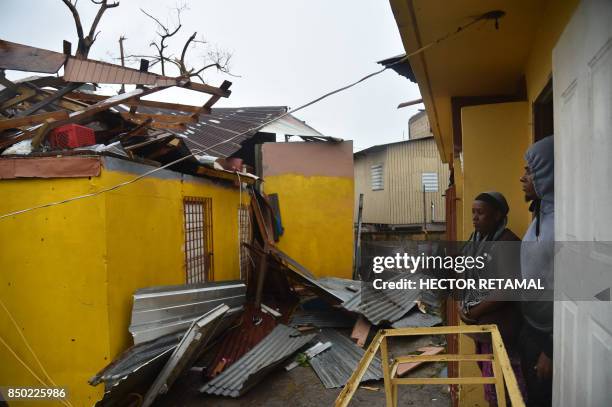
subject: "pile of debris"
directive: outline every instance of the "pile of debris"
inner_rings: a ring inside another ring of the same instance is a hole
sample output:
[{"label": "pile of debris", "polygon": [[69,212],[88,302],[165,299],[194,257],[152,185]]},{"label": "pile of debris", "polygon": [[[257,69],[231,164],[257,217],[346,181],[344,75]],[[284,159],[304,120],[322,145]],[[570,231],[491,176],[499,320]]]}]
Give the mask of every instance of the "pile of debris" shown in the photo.
[{"label": "pile of debris", "polygon": [[[70,55],[70,43],[64,43],[64,53],[56,52],[0,40],[0,152],[6,156],[106,155],[129,159],[153,166],[167,165],[172,170],[194,175],[209,175],[214,167],[216,176],[223,171],[243,171],[232,162],[223,158],[211,157],[208,144],[195,149],[193,142],[187,144],[189,127],[208,117],[214,117],[212,107],[219,99],[230,96],[231,82],[225,81],[218,87],[192,81],[183,77],[170,77],[148,72],[148,60],[142,59],[140,70]],[[202,106],[196,106],[148,100],[143,98],[171,87],[178,87],[211,95]],[[134,90],[112,96],[105,96],[95,93],[98,84],[135,85]],[[63,76],[34,76],[14,81],[5,78],[5,70],[56,74],[63,68]],[[11,178],[11,174],[2,173],[1,178]]]},{"label": "pile of debris", "polygon": [[[135,344],[89,381],[93,385],[105,383],[105,396],[100,405],[129,405],[141,397],[144,407],[165,394],[181,373],[190,370],[200,372],[203,380],[199,391],[210,395],[236,397],[243,395],[272,371],[284,366],[287,371],[306,364],[310,366],[327,389],[339,388],[346,384],[365,352],[364,347],[380,326],[393,327],[432,326],[442,323],[439,313],[440,304],[417,292],[411,296],[409,292],[392,293],[380,292],[374,296],[367,295],[366,282],[337,278],[317,278],[306,268],[276,246],[283,232],[277,200],[250,188],[253,241],[244,244],[251,254],[252,270],[246,277],[246,282],[239,281],[141,289],[134,294],[132,319],[129,329]],[[361,382],[383,379],[381,361],[375,358]],[[398,367],[400,376],[415,368],[417,364]],[[426,354],[439,353],[443,347],[420,348]]]}]

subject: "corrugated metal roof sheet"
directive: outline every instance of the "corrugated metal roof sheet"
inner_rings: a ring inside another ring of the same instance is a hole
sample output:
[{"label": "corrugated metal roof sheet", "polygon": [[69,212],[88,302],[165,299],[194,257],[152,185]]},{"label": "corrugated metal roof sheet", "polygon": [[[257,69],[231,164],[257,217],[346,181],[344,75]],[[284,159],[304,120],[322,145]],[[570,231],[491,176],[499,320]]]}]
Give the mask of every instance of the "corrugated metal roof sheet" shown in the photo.
[{"label": "corrugated metal roof sheet", "polygon": [[132,318],[129,330],[133,336],[135,344],[145,342],[173,332],[186,330],[192,321],[221,304],[227,304],[230,308],[230,316],[241,310],[246,299],[246,285],[241,281],[232,281],[228,282],[194,284],[176,286],[154,287],[138,290],[134,295]]},{"label": "corrugated metal roof sheet", "polygon": [[[227,369],[260,342],[276,327],[277,323],[276,318],[269,314],[262,312],[251,303],[247,303],[240,319],[233,328],[227,331],[222,338],[204,357],[205,362],[204,365],[208,367],[206,376],[211,378],[219,374],[223,369]],[[223,367],[219,370],[219,366]]]},{"label": "corrugated metal roof sheet", "polygon": [[300,326],[312,326],[320,328],[352,328],[356,320],[355,316],[348,313],[336,310],[324,311],[316,311],[300,311],[295,313],[290,321],[290,325],[295,327]]},{"label": "corrugated metal roof sheet", "polygon": [[[214,108],[209,115],[200,115],[198,123],[187,124],[187,129],[180,134],[187,137],[186,143],[191,148],[197,149],[210,148],[207,154],[225,157],[230,156],[241,148],[244,141],[250,138],[268,122],[284,114],[288,109],[283,106],[271,106],[269,107]],[[252,129],[256,129],[247,134],[238,135]],[[211,147],[221,142],[225,142],[217,146]]]},{"label": "corrugated metal roof sheet", "polygon": [[427,313],[423,313],[418,310],[413,310],[402,318],[394,322],[392,325],[393,328],[423,327],[430,327],[438,325],[442,323],[442,319],[440,316]]},{"label": "corrugated metal roof sheet", "polygon": [[337,295],[336,291],[328,288],[320,283],[312,273],[277,247],[271,247],[270,250],[275,257],[287,265],[288,270],[292,272],[292,276],[297,280],[311,287],[317,294],[326,298],[331,301],[339,303],[343,302],[343,298]]},{"label": "corrugated metal roof sheet", "polygon": [[[310,360],[310,364],[326,388],[336,388],[345,386],[366,351],[355,344],[347,337],[332,329],[324,329],[319,335],[318,340],[322,342],[332,342],[331,348],[317,355]],[[380,358],[375,357],[363,377],[361,381],[378,380],[383,377]]]},{"label": "corrugated metal roof sheet", "polygon": [[334,277],[326,277],[318,279],[319,284],[335,294],[335,296],[342,299],[343,302],[347,301],[353,297],[361,290],[361,281],[340,278]]},{"label": "corrugated metal roof sheet", "polygon": [[224,304],[218,306],[198,319],[194,320],[186,333],[181,340],[147,392],[141,405],[143,407],[147,407],[151,405],[158,395],[167,393],[168,389],[182,372],[190,367],[200,354],[202,349],[217,332],[224,314],[229,311],[229,307]]},{"label": "corrugated metal roof sheet", "polygon": [[[185,141],[189,148],[203,150],[209,155],[223,157],[228,157],[235,153],[242,147],[242,143],[250,138],[259,131],[288,134],[299,136],[315,137],[337,141],[342,140],[326,137],[304,122],[291,115],[286,116],[280,120],[270,123],[270,121],[279,117],[287,112],[287,106],[263,106],[259,107],[212,108],[210,114],[199,114],[199,122],[186,124],[186,129],[181,132],[175,131],[171,132],[185,137]],[[140,106],[137,113],[179,115],[192,115],[192,112]],[[120,105],[116,109],[125,112],[129,110],[128,106]]]},{"label": "corrugated metal roof sheet", "polygon": [[166,354],[161,366],[163,365],[183,336],[183,332],[179,332],[164,336],[153,341],[132,346],[122,353],[107,366],[88,381],[92,386],[104,382],[107,390],[112,387],[132,373],[149,363],[161,355]]},{"label": "corrugated metal roof sheet", "polygon": [[276,327],[271,333],[239,360],[205,385],[199,390],[204,393],[227,396],[237,397],[244,393],[265,375],[313,339],[317,334],[301,335],[299,331],[282,324]]},{"label": "corrugated metal roof sheet", "polygon": [[[420,290],[398,289],[377,290],[363,282],[362,290],[347,301],[342,304],[345,309],[362,314],[374,325],[378,325],[384,322],[395,322],[405,315],[416,305],[415,301],[419,299],[420,294]],[[385,281],[396,281],[405,278],[414,280],[418,278],[419,274],[404,273],[393,276]]]}]

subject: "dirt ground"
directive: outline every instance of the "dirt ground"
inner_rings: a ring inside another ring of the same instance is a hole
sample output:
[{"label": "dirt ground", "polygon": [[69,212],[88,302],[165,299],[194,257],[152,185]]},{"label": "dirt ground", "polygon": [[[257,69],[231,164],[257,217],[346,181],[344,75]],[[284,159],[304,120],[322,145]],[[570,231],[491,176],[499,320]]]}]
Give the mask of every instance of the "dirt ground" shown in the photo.
[{"label": "dirt ground", "polygon": [[[287,373],[282,367],[269,375],[244,395],[237,399],[200,394],[198,390],[204,382],[198,372],[189,371],[178,380],[165,397],[159,399],[155,406],[197,406],[234,407],[307,407],[332,406],[341,389],[326,389],[311,367],[298,367]],[[406,386],[399,386],[398,405],[403,406],[450,406],[450,397],[448,386]],[[422,346],[443,345],[443,339],[439,337],[423,337],[419,338],[392,338],[390,344],[390,353],[396,356],[410,354]],[[378,389],[377,391],[361,388],[354,395],[350,406],[362,406],[373,407],[385,405],[383,380],[361,384],[366,386]],[[420,366],[405,377],[438,377],[446,375],[445,364],[426,363]]]}]

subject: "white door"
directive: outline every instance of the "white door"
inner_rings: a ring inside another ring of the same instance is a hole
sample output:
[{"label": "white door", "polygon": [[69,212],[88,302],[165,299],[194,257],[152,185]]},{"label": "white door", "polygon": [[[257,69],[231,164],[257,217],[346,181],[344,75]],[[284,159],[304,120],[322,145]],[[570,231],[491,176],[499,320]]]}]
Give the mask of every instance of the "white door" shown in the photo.
[{"label": "white door", "polygon": [[554,113],[555,125],[555,233],[557,242],[590,242],[586,243],[571,243],[558,253],[555,262],[555,284],[557,295],[565,300],[555,302],[554,341],[554,406],[612,406],[612,302],[604,301],[612,279],[612,185],[612,0],[582,0],[553,51]]}]

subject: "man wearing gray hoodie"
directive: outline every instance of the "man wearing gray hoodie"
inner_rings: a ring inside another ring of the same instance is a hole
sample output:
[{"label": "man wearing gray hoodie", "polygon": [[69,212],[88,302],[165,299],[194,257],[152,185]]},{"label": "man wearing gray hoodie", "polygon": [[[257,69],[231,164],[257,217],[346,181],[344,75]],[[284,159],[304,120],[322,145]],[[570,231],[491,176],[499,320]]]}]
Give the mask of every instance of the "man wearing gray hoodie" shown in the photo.
[{"label": "man wearing gray hoodie", "polygon": [[[525,155],[526,162],[525,173],[520,179],[526,200],[531,202],[530,210],[534,213],[533,220],[522,240],[521,255],[521,276],[526,279],[540,279],[546,289],[552,292],[554,285],[553,275],[554,267],[554,148],[553,137],[549,136],[535,143],[529,148]],[[553,303],[551,298],[541,298],[537,300],[531,299],[522,303],[524,322],[519,338],[519,349],[522,367],[527,386],[527,406],[550,406],[552,402]]]}]

